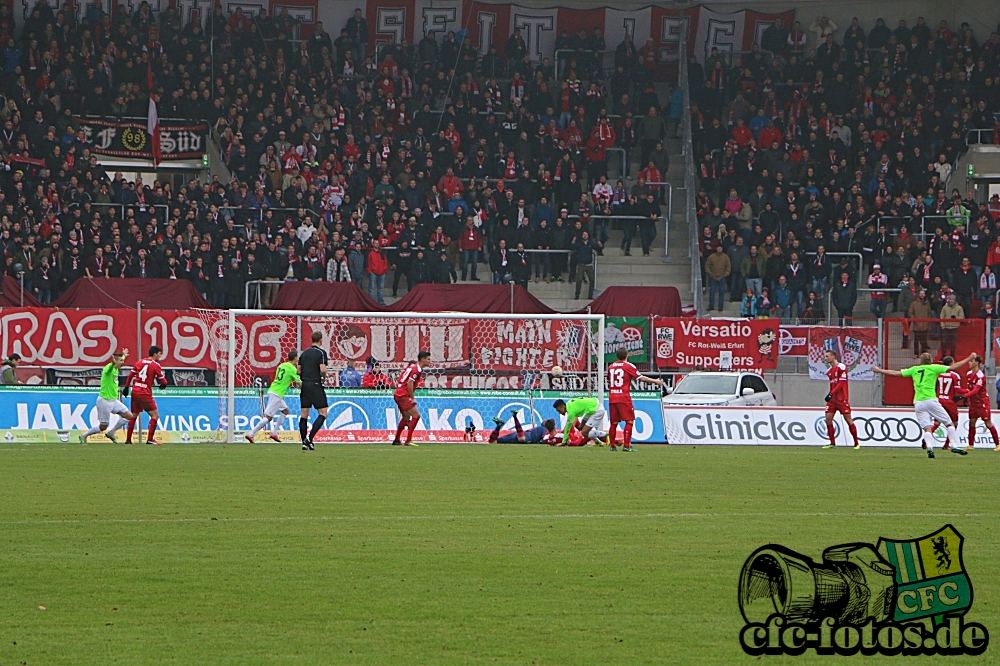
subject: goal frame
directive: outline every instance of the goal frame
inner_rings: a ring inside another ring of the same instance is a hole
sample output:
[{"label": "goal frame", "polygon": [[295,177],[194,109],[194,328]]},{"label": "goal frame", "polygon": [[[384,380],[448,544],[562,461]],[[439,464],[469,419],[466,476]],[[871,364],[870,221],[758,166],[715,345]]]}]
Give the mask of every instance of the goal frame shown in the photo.
[{"label": "goal frame", "polygon": [[[605,384],[604,333],[607,317],[603,314],[573,314],[473,313],[452,311],[444,312],[372,312],[305,310],[265,310],[240,308],[228,310],[228,342],[230,351],[236,349],[236,319],[241,316],[314,317],[366,318],[377,319],[464,319],[495,320],[530,319],[556,321],[588,321],[597,323],[596,332],[592,339],[596,346],[596,368],[595,393],[599,405],[603,405],[605,396]],[[235,441],[236,354],[228,352],[226,378],[227,442]],[[298,345],[300,352],[303,342],[300,338]]]}]

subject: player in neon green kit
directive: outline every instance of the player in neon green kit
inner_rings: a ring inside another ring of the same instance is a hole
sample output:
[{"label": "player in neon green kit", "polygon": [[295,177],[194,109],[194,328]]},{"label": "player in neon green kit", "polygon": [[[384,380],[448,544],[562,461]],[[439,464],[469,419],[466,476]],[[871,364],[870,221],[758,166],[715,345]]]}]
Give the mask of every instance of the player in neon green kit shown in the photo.
[{"label": "player in neon green kit", "polygon": [[[99,396],[97,402],[98,424],[80,435],[80,442],[86,445],[88,437],[100,432],[113,442],[117,443],[113,433],[122,423],[132,419],[133,415],[120,400],[119,391],[119,375],[128,353],[128,349],[124,349],[112,355],[112,359],[102,370]],[[110,423],[112,414],[117,417],[114,423]]]},{"label": "player in neon green kit", "polygon": [[566,425],[563,430],[563,446],[567,442],[573,423],[579,418],[581,425],[579,431],[584,439],[590,439],[600,446],[606,444],[607,431],[600,429],[604,426],[605,411],[599,407],[596,398],[588,397],[574,398],[567,403],[561,399],[554,402],[553,407],[560,414],[566,416]]},{"label": "player in neon green kit", "polygon": [[264,418],[244,437],[253,444],[255,435],[269,423],[271,423],[270,438],[277,443],[281,441],[277,434],[289,411],[284,399],[285,395],[292,384],[298,384],[300,380],[295,363],[298,353],[293,350],[288,353],[287,361],[280,364],[276,370],[274,379],[269,388],[267,396],[268,400],[264,410]]},{"label": "player in neon green kit", "polygon": [[[946,372],[953,371],[967,363],[975,357],[975,353],[970,354],[967,358],[948,366],[932,363],[932,356],[925,351],[920,357],[921,363],[900,371],[883,369],[878,367],[873,368],[874,372],[885,375],[911,378],[914,385],[914,407],[918,423],[924,431],[923,438],[929,458],[935,458],[933,448],[934,440],[935,420],[946,425],[948,439],[954,442],[958,441],[956,429],[957,424],[952,421],[951,417],[938,400],[937,393],[937,377]],[[960,455],[967,455],[966,451],[952,447],[952,451]]]}]

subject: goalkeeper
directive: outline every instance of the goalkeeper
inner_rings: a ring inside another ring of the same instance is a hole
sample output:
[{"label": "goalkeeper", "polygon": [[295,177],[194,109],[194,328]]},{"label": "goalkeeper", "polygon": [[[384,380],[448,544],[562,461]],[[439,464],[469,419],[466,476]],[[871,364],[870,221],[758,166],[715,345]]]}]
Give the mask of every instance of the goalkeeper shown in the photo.
[{"label": "goalkeeper", "polygon": [[[599,406],[596,398],[590,397],[574,398],[567,403],[563,399],[556,400],[553,404],[554,409],[561,415],[566,416],[566,423],[570,424],[578,419],[581,424],[579,431],[584,440],[591,440],[598,445],[606,445],[608,432],[601,429],[604,425],[605,413],[604,409]],[[571,428],[566,427],[563,434],[563,446],[567,443]]]},{"label": "goalkeeper", "polygon": [[489,438],[489,443],[546,443],[556,436],[555,420],[547,419],[539,426],[524,430],[518,419],[519,410],[511,410],[515,432],[501,437],[500,431],[504,421],[497,417],[493,418],[495,427]]}]

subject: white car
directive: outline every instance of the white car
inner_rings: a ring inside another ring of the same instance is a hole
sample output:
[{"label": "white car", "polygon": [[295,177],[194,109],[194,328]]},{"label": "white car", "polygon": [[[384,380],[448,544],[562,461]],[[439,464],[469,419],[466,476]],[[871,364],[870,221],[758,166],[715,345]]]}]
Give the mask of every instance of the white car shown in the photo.
[{"label": "white car", "polygon": [[777,406],[777,400],[761,376],[748,372],[713,372],[697,371],[688,374],[676,385],[662,401],[665,406]]}]

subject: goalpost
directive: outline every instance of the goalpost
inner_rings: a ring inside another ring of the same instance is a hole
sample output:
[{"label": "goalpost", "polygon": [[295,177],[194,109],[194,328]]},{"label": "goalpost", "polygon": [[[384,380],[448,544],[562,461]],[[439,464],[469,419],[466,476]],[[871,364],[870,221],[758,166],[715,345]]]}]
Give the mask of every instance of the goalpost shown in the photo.
[{"label": "goalpost", "polygon": [[[503,430],[514,428],[510,410],[519,408],[521,424],[538,426],[545,418],[557,418],[550,404],[558,397],[594,396],[602,403],[605,396],[605,316],[600,314],[555,314],[551,315],[385,312],[277,311],[237,309],[197,311],[209,332],[219,394],[218,428],[221,441],[236,442],[262,418],[263,398],[277,367],[292,349],[301,352],[310,346],[312,333],[319,330],[330,361],[326,381],[330,410],[321,441],[375,441],[399,418],[391,398],[397,376],[422,350],[431,351],[431,366],[427,369],[418,400],[422,415],[417,437],[447,442],[474,426],[473,441],[483,441],[496,416],[504,421]],[[298,391],[291,390],[286,400],[291,413],[285,424],[289,441],[297,441]],[[384,374],[376,379],[377,386],[361,388],[359,381],[372,357]],[[563,369],[563,377],[554,377],[550,370],[557,365]]]}]

